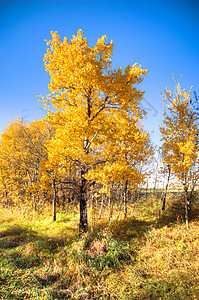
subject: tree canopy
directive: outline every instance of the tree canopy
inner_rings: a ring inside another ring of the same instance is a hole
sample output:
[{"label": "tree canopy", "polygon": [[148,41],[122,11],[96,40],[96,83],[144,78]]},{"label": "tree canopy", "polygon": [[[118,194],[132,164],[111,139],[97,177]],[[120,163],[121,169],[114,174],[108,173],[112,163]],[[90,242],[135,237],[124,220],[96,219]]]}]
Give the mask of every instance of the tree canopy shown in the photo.
[{"label": "tree canopy", "polygon": [[[47,145],[50,161],[58,164],[61,173],[72,167],[79,173],[80,183],[80,208],[82,201],[86,212],[86,195],[90,181],[101,182],[107,187],[113,182],[124,185],[127,180],[133,189],[144,180],[144,175],[141,171],[141,165],[146,164],[152,153],[152,149],[148,135],[142,128],[140,121],[145,113],[139,105],[144,93],[136,87],[143,79],[147,72],[137,64],[124,68],[113,69],[111,59],[113,47],[113,42],[108,42],[107,36],[102,36],[97,42],[95,46],[89,47],[83,33],[80,29],[70,42],[65,37],[62,43],[57,32],[51,32],[52,40],[47,42],[48,48],[44,58],[45,66],[51,77],[49,87],[50,91],[46,98],[42,98],[42,102],[48,110],[47,121],[56,128],[55,136]],[[84,221],[79,220],[85,230],[87,224],[86,216]]]}]

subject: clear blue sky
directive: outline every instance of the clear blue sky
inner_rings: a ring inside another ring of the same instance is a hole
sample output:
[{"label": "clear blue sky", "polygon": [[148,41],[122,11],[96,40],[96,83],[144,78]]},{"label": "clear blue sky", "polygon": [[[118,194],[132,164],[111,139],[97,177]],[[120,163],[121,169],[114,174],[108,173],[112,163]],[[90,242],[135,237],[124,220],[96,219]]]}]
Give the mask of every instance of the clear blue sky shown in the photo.
[{"label": "clear blue sky", "polygon": [[81,27],[91,46],[95,43],[100,36],[105,35],[114,42],[113,63],[116,67],[120,65],[124,67],[129,64],[133,65],[136,61],[149,71],[142,85],[142,89],[145,90],[145,100],[142,105],[149,112],[144,124],[146,129],[152,133],[152,138],[157,144],[159,139],[159,127],[162,117],[163,105],[160,93],[164,92],[165,86],[173,88],[172,73],[178,80],[183,72],[181,83],[186,89],[193,85],[195,90],[199,92],[199,6],[198,1],[152,1],[125,1],[81,0],[77,1],[43,0],[23,0],[7,1],[0,0],[0,133],[9,121],[17,116],[21,116],[30,121],[44,117],[44,113],[42,109],[42,104],[37,101],[36,95],[44,95],[48,92],[49,75],[45,72],[43,64],[43,57],[46,50],[44,39],[50,39],[50,31],[57,31],[62,39],[65,35],[69,40]]}]

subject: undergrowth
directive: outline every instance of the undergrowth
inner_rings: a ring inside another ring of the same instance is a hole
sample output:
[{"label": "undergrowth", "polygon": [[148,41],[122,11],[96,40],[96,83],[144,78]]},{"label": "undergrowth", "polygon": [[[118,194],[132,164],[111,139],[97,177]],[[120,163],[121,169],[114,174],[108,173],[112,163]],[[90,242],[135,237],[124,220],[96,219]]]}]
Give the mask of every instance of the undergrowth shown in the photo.
[{"label": "undergrowth", "polygon": [[50,216],[40,215],[24,215],[16,210],[10,211],[0,208],[0,299],[135,299],[139,300],[164,299],[174,300],[199,299],[199,224],[198,217],[199,213],[198,202],[196,201],[191,213],[190,229],[187,231],[184,223],[183,212],[179,198],[168,200],[166,212],[162,213],[160,200],[155,197],[140,200],[132,215],[126,220],[114,220],[110,223],[105,219],[100,220],[85,234],[79,237],[78,226],[78,212],[71,211],[67,213],[59,212],[57,216],[57,222],[52,222]]}]

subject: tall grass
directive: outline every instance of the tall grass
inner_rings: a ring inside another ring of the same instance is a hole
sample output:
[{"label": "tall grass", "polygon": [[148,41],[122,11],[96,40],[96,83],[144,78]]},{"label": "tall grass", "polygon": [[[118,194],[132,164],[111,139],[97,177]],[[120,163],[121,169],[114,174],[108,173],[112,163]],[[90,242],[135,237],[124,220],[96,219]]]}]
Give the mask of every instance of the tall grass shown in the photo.
[{"label": "tall grass", "polygon": [[165,213],[161,214],[161,202],[153,196],[146,199],[141,199],[133,213],[127,220],[113,220],[110,224],[107,219],[99,220],[84,236],[79,236],[78,227],[78,212],[58,212],[57,222],[52,222],[50,215],[44,213],[40,215],[24,215],[16,210],[10,211],[0,208],[0,299],[135,299],[139,300],[164,299],[199,299],[199,227],[197,201],[192,211],[192,218],[189,231],[186,230],[183,217],[183,210],[179,210],[180,204],[179,200],[170,199]]}]

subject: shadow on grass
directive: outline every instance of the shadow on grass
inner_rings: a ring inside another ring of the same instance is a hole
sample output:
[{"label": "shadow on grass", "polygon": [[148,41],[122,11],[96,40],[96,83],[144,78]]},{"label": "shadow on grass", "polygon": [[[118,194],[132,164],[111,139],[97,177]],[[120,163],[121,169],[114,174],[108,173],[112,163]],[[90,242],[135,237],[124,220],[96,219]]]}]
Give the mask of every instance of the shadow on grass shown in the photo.
[{"label": "shadow on grass", "polygon": [[142,220],[138,220],[135,218],[129,218],[129,219],[115,222],[110,226],[111,228],[112,234],[114,238],[125,241],[129,241],[133,239],[134,238],[138,238],[144,237],[154,224],[154,222],[150,222]]},{"label": "shadow on grass", "polygon": [[[46,235],[41,235],[35,230],[30,229],[28,226],[26,227],[22,225],[11,225],[6,229],[0,231],[0,248],[4,247],[1,241],[6,240],[12,240],[22,245],[24,243],[34,242],[39,245],[41,241],[41,243],[43,248],[49,248],[49,250],[53,250],[57,246],[63,246],[64,243],[69,241],[78,235],[78,230],[73,228],[67,227],[64,228],[60,230],[59,236],[55,237],[50,237]],[[67,233],[70,229],[70,235],[68,236],[67,237]]]},{"label": "shadow on grass", "polygon": [[[160,217],[157,219],[156,223],[156,227],[159,228],[166,226],[171,227],[178,223],[185,223],[185,208],[183,196],[179,196],[179,197],[173,199],[169,199],[169,200],[166,206],[166,210],[162,212]],[[197,199],[192,205],[191,211],[189,213],[189,222],[190,222],[199,218],[199,202]]]},{"label": "shadow on grass", "polygon": [[62,233],[61,236],[52,237],[45,235],[38,234],[38,232],[31,229],[27,227],[18,225],[10,225],[7,229],[0,231],[0,249],[2,254],[7,254],[4,256],[5,262],[4,264],[8,264],[11,268],[18,269],[28,269],[33,267],[37,267],[45,263],[44,256],[47,260],[52,257],[66,246],[69,246],[78,234],[75,229],[71,228],[72,234],[68,237]]},{"label": "shadow on grass", "polygon": [[0,248],[4,249],[8,249],[15,248],[18,246],[23,244],[24,243],[28,243],[33,240],[34,240],[37,235],[38,234],[34,231],[19,225],[11,225],[13,226],[9,226],[8,228],[1,231],[0,232]]},{"label": "shadow on grass", "polygon": [[22,253],[18,252],[14,251],[16,252],[11,253],[8,255],[7,256],[7,261],[9,265],[15,269],[29,269],[35,267],[39,267],[43,262],[42,258],[41,258],[35,254],[27,255],[23,255]]}]

